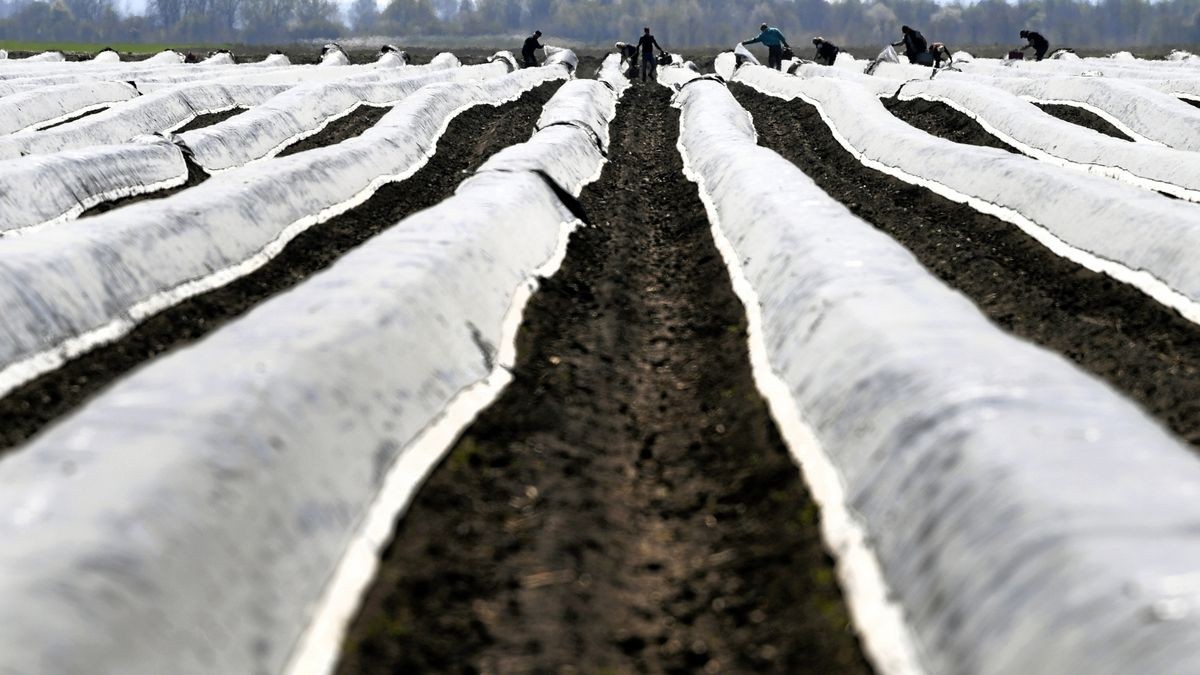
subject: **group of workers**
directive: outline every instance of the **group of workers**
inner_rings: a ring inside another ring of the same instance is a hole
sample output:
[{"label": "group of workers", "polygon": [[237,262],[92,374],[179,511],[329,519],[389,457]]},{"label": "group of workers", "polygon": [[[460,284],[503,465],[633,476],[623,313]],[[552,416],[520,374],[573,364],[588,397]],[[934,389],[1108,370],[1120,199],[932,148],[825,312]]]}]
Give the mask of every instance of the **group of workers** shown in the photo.
[{"label": "group of workers", "polygon": [[[902,37],[898,42],[892,43],[893,47],[904,46],[904,53],[910,63],[940,68],[954,62],[949,49],[941,42],[928,43],[920,31],[905,25],[901,29]],[[634,80],[639,73],[643,81],[655,79],[657,62],[654,55],[655,48],[661,56],[665,52],[658,44],[649,27],[645,27],[643,34],[635,45],[616,41],[615,48],[629,65],[629,77]],[[768,49],[768,67],[778,70],[782,68],[785,50],[790,51],[790,45],[780,30],[763,23],[758,36],[742,42],[741,45],[762,44]],[[813,38],[812,42],[816,49],[813,60],[817,63],[832,66],[840,51],[836,45],[819,36]],[[1022,29],[1019,36],[1029,42],[1020,51],[1033,48],[1036,61],[1041,61],[1050,47],[1048,40],[1038,32]],[[524,67],[538,66],[534,51],[545,48],[540,43],[541,31],[535,31],[523,44],[522,53]],[[641,65],[640,72],[638,66],[640,56]]]}]

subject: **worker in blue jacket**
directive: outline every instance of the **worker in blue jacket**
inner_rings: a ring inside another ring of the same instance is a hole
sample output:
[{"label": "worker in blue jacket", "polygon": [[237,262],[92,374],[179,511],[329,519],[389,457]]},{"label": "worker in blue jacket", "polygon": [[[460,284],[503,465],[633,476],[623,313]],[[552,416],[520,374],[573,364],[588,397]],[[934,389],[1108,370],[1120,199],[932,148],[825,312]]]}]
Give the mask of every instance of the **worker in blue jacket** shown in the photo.
[{"label": "worker in blue jacket", "polygon": [[768,48],[768,66],[777,70],[781,70],[783,48],[791,48],[785,37],[778,29],[763,23],[760,27],[760,34],[755,38],[742,42],[743,46],[757,43],[761,43]]}]

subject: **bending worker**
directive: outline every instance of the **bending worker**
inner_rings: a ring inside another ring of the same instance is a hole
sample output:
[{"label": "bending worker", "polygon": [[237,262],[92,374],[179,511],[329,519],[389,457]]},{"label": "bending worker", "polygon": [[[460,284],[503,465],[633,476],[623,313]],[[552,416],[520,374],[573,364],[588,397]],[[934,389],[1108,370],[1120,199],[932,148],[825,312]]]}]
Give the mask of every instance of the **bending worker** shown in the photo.
[{"label": "bending worker", "polygon": [[1048,40],[1038,32],[1026,30],[1021,30],[1019,34],[1021,38],[1028,39],[1028,44],[1019,51],[1024,51],[1032,47],[1035,51],[1035,61],[1041,61],[1048,50],[1049,46]]},{"label": "bending worker", "polygon": [[615,42],[615,49],[621,56],[624,61],[628,61],[630,67],[636,69],[638,64],[638,49],[636,45],[628,44],[624,42]]},{"label": "bending worker", "polygon": [[755,38],[742,42],[743,46],[760,42],[768,48],[768,67],[781,71],[783,48],[791,48],[786,39],[779,30],[764,23],[760,25],[760,34]]},{"label": "bending worker", "polygon": [[953,65],[953,58],[949,50],[943,43],[935,42],[930,46],[929,51],[932,56],[934,68],[939,68],[943,67],[943,62],[946,67]]},{"label": "bending worker", "polygon": [[537,67],[539,65],[535,57],[534,52],[539,49],[544,49],[544,45],[540,44],[539,39],[543,34],[538,30],[525,40],[522,48],[523,68]]},{"label": "bending worker", "polygon": [[928,66],[932,66],[934,60],[928,51],[928,43],[920,32],[904,24],[901,29],[903,36],[901,40],[892,44],[893,47],[903,44],[905,48],[905,54],[908,58],[910,63]]},{"label": "bending worker", "polygon": [[816,51],[814,60],[819,64],[830,66],[834,65],[837,56],[840,50],[837,46],[818,36],[812,39],[812,44],[816,47]]},{"label": "bending worker", "polygon": [[651,33],[649,27],[644,27],[644,35],[639,39],[638,46],[642,57],[641,76],[643,81],[656,78],[656,69],[657,63],[654,57],[654,49],[657,48],[660,54],[665,52],[658,44],[655,38]]}]

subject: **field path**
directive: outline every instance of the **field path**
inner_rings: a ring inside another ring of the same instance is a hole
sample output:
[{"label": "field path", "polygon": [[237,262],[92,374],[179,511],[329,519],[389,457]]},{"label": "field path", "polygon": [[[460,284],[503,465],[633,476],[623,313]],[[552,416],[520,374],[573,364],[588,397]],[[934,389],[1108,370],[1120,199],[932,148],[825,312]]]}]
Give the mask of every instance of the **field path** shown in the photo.
[{"label": "field path", "polygon": [[678,116],[664,87],[645,85],[631,88],[620,105],[605,173],[580,198],[592,225],[573,234],[564,266],[532,297],[519,338],[515,381],[462,437],[404,516],[343,656],[342,672],[859,672],[866,670],[818,532],[816,506],[812,503],[750,377],[743,312],[713,242],[696,187],[685,179],[677,150]]}]

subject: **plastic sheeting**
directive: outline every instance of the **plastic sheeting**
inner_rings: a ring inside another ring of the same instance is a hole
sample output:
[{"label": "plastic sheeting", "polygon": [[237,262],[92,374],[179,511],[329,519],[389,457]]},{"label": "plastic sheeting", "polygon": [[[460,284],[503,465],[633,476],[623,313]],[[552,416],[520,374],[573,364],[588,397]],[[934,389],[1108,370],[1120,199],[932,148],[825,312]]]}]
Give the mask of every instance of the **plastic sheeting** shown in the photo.
[{"label": "plastic sheeting", "polygon": [[134,142],[113,146],[102,146],[0,162],[0,234],[17,232],[74,218],[90,207],[103,202],[180,185],[186,181],[188,173],[182,150],[162,137],[145,137]]},{"label": "plastic sheeting", "polygon": [[192,84],[138,97],[77,121],[36,133],[12,135],[0,139],[0,159],[10,159],[26,155],[51,153],[57,151],[124,142],[138,135],[171,130],[185,124],[201,114],[257,105],[290,88],[288,84],[231,85],[213,84]]},{"label": "plastic sheeting", "polygon": [[148,64],[180,64],[184,63],[185,59],[184,55],[169,49],[158,52],[141,63]]},{"label": "plastic sheeting", "polygon": [[[0,672],[281,673],[325,594],[350,547],[383,545],[387,533],[365,540],[361,528],[397,471],[410,492],[446,447],[421,447],[421,436],[465,390],[503,377],[511,356],[514,299],[562,249],[562,231],[573,218],[541,176],[511,169],[481,174],[461,186],[453,198],[397,224],[292,291],[274,298],[196,345],[164,357],[123,381],[35,442],[0,462],[0,590]],[[585,146],[592,141],[579,129],[558,126],[537,134],[574,133]],[[565,163],[552,144],[542,144],[546,164]],[[591,167],[574,167],[567,173],[596,173],[600,157],[594,154]],[[394,511],[381,518],[390,527]]]},{"label": "plastic sheeting", "polygon": [[[682,89],[685,158],[702,183],[738,293],[748,305],[755,376],[822,507],[822,519],[853,607],[868,590],[899,602],[917,643],[918,665],[933,673],[1090,673],[1190,673],[1200,650],[1200,605],[1196,601],[1200,548],[1194,526],[1200,467],[1193,455],[1134,406],[1062,358],[1001,333],[965,299],[933,278],[908,252],[823,193],[792,164],[758,146],[743,111],[715,84],[702,83]],[[882,673],[912,672],[902,640],[889,641],[886,606],[858,606],[882,613],[856,617]],[[873,553],[888,588],[867,588],[871,557],[854,553]]]},{"label": "plastic sheeting", "polygon": [[105,49],[98,53],[92,60],[95,63],[116,63],[121,61],[120,56],[118,53],[111,49]]},{"label": "plastic sheeting", "polygon": [[67,60],[61,52],[55,51],[46,51],[34,55],[21,60],[27,63],[44,63],[63,62]]},{"label": "plastic sheeting", "polygon": [[1194,321],[1200,321],[1200,269],[1193,263],[1200,254],[1200,207],[1098,177],[1072,171],[996,149],[965,145],[929,135],[892,116],[872,93],[854,83],[828,78],[804,79],[786,76],[762,67],[749,66],[738,69],[735,79],[769,93],[787,98],[800,97],[816,105],[838,141],[871,166],[1017,224],[1057,253],[1135,286],[1158,300],[1175,308]]},{"label": "plastic sheeting", "polygon": [[240,166],[252,161],[270,157],[295,141],[318,132],[332,120],[351,112],[361,104],[392,105],[425,86],[440,82],[473,82],[501,76],[508,72],[505,64],[491,63],[485,65],[439,69],[427,71],[412,69],[413,74],[372,82],[341,81],[329,83],[315,83],[295,87],[240,115],[215,125],[184,133],[181,137],[186,145],[193,150],[196,162],[210,172]]},{"label": "plastic sheeting", "polygon": [[985,129],[1027,154],[1063,165],[1079,168],[1193,201],[1200,201],[1200,155],[1164,147],[1133,144],[1061,120],[1043,112],[1032,104],[992,87],[960,80],[935,79],[905,83],[897,93],[901,99],[919,98],[943,102],[980,122]]},{"label": "plastic sheeting", "polygon": [[6,134],[28,128],[41,128],[70,118],[87,111],[137,97],[139,93],[133,86],[125,82],[95,82],[86,84],[64,85],[31,91],[0,98],[0,134]]},{"label": "plastic sheeting", "polygon": [[260,267],[301,231],[365,200],[383,183],[405,177],[424,164],[452,117],[469,106],[513,100],[538,84],[568,76],[565,67],[528,69],[486,82],[431,85],[409,97],[358,138],[222,174],[168,199],[139,203],[92,218],[70,222],[7,241],[0,248],[0,314],[7,319],[0,327],[0,393],[61,363],[62,359],[118,337],[144,318],[187,297],[221,285]]},{"label": "plastic sheeting", "polygon": [[1041,102],[1074,104],[1087,109],[1103,117],[1136,139],[1147,140],[1182,150],[1200,151],[1200,110],[1169,95],[1132,82],[1099,78],[1071,78],[1007,79],[998,78],[994,82],[995,86],[1017,95]]}]

